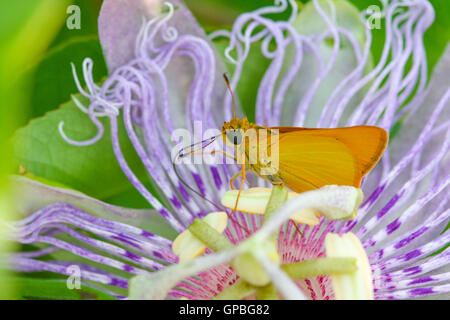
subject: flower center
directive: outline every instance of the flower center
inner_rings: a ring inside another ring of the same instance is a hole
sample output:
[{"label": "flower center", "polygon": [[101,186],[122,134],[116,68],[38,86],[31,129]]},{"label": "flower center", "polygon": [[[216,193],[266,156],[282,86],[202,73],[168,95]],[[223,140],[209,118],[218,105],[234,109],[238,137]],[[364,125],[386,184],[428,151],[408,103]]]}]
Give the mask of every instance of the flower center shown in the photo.
[{"label": "flower center", "polygon": [[[326,299],[334,296],[338,299],[373,299],[373,291],[371,271],[366,254],[358,238],[350,233],[341,236],[331,233],[326,234],[325,241],[319,241],[320,249],[302,245],[303,239],[299,240],[298,233],[291,236],[290,241],[283,236],[287,235],[282,229],[281,233],[271,233],[266,238],[257,231],[254,235],[238,244],[239,253],[229,263],[233,270],[228,277],[220,278],[221,282],[216,284],[220,291],[215,295],[215,299],[239,299],[251,297],[276,299],[281,297],[287,298],[284,293],[277,290],[286,279],[303,292],[309,292],[312,299],[319,295]],[[180,256],[180,262],[198,257],[208,248],[215,252],[227,251],[234,247],[228,238],[221,233],[225,228],[227,217],[224,212],[211,214],[202,219],[196,219],[186,231],[181,234],[174,242],[174,252]],[[239,203],[250,212],[257,213],[264,210],[264,225],[270,225],[288,197],[288,190],[283,187],[275,187],[271,190],[261,188],[247,190],[243,193]],[[352,192],[346,192],[346,198],[351,204],[330,197],[328,202],[317,205],[300,207],[292,217],[316,216],[320,215],[341,219],[348,219],[354,216],[362,200],[361,190],[353,188]],[[227,193],[222,201],[234,207],[230,200],[234,193]],[[333,189],[343,187],[329,186],[315,193],[326,193]],[[213,274],[221,267],[208,271]],[[295,200],[298,195],[292,194],[290,198]],[[325,242],[325,253],[322,251]],[[330,284],[333,290],[329,290]]]}]

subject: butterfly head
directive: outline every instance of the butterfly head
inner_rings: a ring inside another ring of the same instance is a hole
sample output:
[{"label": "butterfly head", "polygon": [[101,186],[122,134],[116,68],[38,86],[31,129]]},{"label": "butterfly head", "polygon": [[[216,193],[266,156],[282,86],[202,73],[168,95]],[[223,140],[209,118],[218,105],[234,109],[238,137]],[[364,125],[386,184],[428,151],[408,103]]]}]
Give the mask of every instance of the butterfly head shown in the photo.
[{"label": "butterfly head", "polygon": [[247,118],[242,119],[234,118],[231,121],[225,122],[221,130],[223,139],[227,143],[236,146],[241,145],[245,131],[251,126]]}]

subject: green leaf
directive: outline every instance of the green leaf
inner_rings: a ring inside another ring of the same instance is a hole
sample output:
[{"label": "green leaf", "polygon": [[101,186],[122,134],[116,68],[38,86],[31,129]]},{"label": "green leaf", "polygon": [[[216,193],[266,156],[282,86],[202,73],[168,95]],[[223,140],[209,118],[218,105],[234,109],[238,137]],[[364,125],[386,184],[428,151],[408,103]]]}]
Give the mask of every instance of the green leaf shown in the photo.
[{"label": "green leaf", "polygon": [[[199,21],[201,25],[207,29],[216,29],[226,27],[230,27],[234,22],[237,17],[241,14],[250,12],[260,8],[274,5],[274,0],[242,0],[238,1],[222,0],[205,0],[201,1],[195,0],[184,0],[185,3]],[[289,8],[287,11],[281,13],[269,15],[273,20],[286,20],[291,12]],[[300,5],[307,0],[296,0],[297,4]],[[213,12],[217,12],[219,14],[210,14]]]},{"label": "green leaf", "polygon": [[[64,120],[64,133],[73,140],[85,140],[94,137],[97,133],[97,129],[86,114],[80,111],[72,101],[63,105],[57,110],[49,112],[43,117],[33,120],[25,127],[17,130],[13,138],[13,154],[16,165],[21,165],[33,175],[51,180],[73,188],[95,198],[104,199],[134,188],[133,187],[120,168],[113,152],[108,119],[100,119],[104,126],[105,130],[103,137],[93,145],[80,147],[69,144],[61,136],[58,130],[58,124]],[[148,181],[147,175],[126,134],[122,121],[118,117],[119,129],[119,137],[122,151],[131,168],[142,181]],[[87,103],[84,97],[76,96],[83,103]]]},{"label": "green leaf", "polygon": [[93,73],[94,82],[98,82],[107,75],[107,70],[100,44],[97,36],[84,37],[75,38],[60,45],[52,50],[41,60],[34,66],[30,72],[34,73],[33,81],[31,85],[31,117],[34,118],[42,116],[49,111],[58,108],[59,105],[70,100],[70,95],[78,92],[72,73],[71,62],[75,65],[79,79],[82,79],[82,63],[84,59],[88,57],[92,59],[94,64]]},{"label": "green leaf", "polygon": [[14,288],[15,294],[12,299],[46,299],[69,300],[114,300],[117,299],[97,289],[88,286],[84,284],[81,284],[80,289],[68,289],[66,282],[66,280],[43,279],[39,279],[20,277],[13,277],[11,278],[1,279],[2,284],[8,285]]},{"label": "green leaf", "polygon": [[429,75],[431,75],[433,68],[439,60],[443,53],[450,39],[450,20],[448,17],[448,12],[450,12],[450,2],[446,0],[430,0],[431,5],[434,7],[435,13],[435,21],[426,32],[424,36],[424,43],[426,50],[427,54],[427,58],[429,69]]}]

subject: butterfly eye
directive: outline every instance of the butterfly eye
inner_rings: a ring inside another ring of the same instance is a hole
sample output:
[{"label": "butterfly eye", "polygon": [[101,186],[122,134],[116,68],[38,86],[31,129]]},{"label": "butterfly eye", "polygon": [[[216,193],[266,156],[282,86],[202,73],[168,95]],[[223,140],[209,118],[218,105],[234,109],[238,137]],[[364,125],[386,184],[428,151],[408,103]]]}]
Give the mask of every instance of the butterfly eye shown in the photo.
[{"label": "butterfly eye", "polygon": [[237,145],[241,144],[242,140],[242,136],[240,130],[232,129],[233,130],[228,130],[226,134],[228,139],[232,144]]}]

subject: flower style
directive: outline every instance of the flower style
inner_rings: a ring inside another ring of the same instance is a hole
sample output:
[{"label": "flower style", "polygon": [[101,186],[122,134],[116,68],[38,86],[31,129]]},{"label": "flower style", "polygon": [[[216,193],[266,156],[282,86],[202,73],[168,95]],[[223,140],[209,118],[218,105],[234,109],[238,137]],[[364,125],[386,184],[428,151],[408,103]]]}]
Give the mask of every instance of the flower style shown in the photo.
[{"label": "flower style", "polygon": [[[270,62],[258,87],[255,118],[257,123],[265,126],[286,125],[314,127],[332,127],[365,124],[381,126],[391,133],[391,141],[381,161],[365,180],[362,189],[366,197],[353,220],[333,221],[337,207],[350,218],[360,204],[354,188],[333,186],[300,194],[285,204],[267,221],[261,216],[240,212],[233,213],[223,234],[213,229],[213,237],[234,245],[206,249],[207,254],[182,264],[172,250],[173,231],[166,237],[131,224],[126,218],[140,213],[104,204],[78,193],[21,179],[15,181],[41,194],[51,189],[61,201],[32,209],[36,212],[11,226],[14,239],[22,243],[50,244],[37,251],[11,255],[11,267],[21,271],[50,271],[67,275],[68,264],[80,265],[82,278],[107,288],[120,298],[128,294],[115,288],[127,289],[132,275],[130,298],[171,298],[210,299],[227,295],[265,297],[265,293],[244,282],[246,263],[260,270],[282,297],[294,299],[310,298],[315,299],[350,298],[402,299],[449,293],[449,234],[442,232],[449,221],[448,196],[450,178],[448,160],[450,138],[449,115],[450,84],[448,80],[450,49],[446,49],[429,82],[423,36],[435,17],[429,1],[384,1],[382,11],[385,28],[385,43],[380,59],[373,64],[370,52],[372,35],[367,11],[360,13],[345,1],[314,0],[298,10],[295,1],[277,0],[275,5],[244,14],[237,18],[231,31],[218,31],[207,36],[180,0],[119,2],[104,0],[99,21],[99,34],[111,75],[99,86],[92,81],[92,60],[86,58],[83,67],[85,90],[74,73],[79,92],[89,100],[88,107],[73,97],[80,110],[89,116],[98,129],[98,135],[87,141],[74,141],[64,134],[64,123],[59,124],[60,133],[67,142],[81,147],[98,141],[104,132],[100,117],[109,118],[114,153],[125,175],[164,220],[151,213],[152,221],[169,225],[177,233],[182,233],[216,209],[230,193],[226,193],[229,180],[237,170],[236,166],[219,164],[177,166],[177,173],[172,165],[173,133],[178,128],[186,128],[193,133],[195,121],[200,121],[205,129],[216,129],[232,116],[231,99],[222,80],[225,67],[212,41],[223,37],[229,42],[223,55],[235,66],[230,85],[234,90],[245,75],[245,64],[252,50],[256,50]],[[358,268],[357,273],[348,274],[330,271],[296,277],[284,266],[325,257],[354,257]],[[118,121],[123,121],[130,140],[161,195],[158,199],[139,180],[125,160],[118,137]],[[296,211],[323,208],[321,217],[300,225],[289,219]],[[36,259],[62,249],[82,258],[84,263]],[[240,206],[265,206],[268,199],[253,202],[245,192],[240,200]],[[285,21],[271,21],[270,15],[288,10],[291,16]],[[264,186],[262,180],[251,178],[251,187]],[[61,234],[72,237],[75,241],[60,240]],[[275,231],[278,236],[275,244],[270,241]],[[202,197],[190,192],[194,188]]]}]

